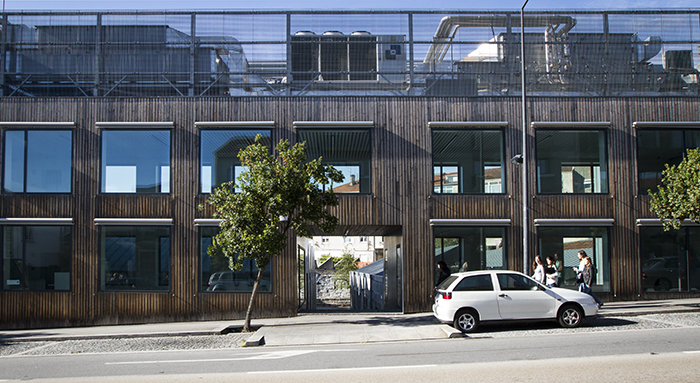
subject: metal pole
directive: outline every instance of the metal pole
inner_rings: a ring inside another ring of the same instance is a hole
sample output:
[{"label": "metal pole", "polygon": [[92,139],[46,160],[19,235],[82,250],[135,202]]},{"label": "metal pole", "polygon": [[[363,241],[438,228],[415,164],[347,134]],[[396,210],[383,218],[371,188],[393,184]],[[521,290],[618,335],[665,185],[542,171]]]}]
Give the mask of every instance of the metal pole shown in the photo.
[{"label": "metal pole", "polygon": [[522,222],[523,238],[523,269],[525,274],[530,275],[529,264],[529,243],[528,239],[529,235],[528,207],[527,166],[529,159],[527,152],[527,124],[526,101],[525,56],[524,9],[529,0],[525,0],[521,8],[520,16],[521,38],[521,98],[522,120],[522,194],[523,218]]}]

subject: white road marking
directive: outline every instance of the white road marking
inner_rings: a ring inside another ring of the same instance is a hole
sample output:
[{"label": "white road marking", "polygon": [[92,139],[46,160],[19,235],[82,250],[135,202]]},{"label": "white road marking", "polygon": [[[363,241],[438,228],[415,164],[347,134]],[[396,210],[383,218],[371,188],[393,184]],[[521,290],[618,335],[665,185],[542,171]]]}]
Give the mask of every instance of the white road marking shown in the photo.
[{"label": "white road marking", "polygon": [[405,366],[393,366],[371,367],[363,367],[341,368],[321,369],[299,370],[289,370],[267,371],[252,371],[246,374],[275,374],[298,373],[308,373],[329,372],[352,371],[394,370],[396,369],[419,368],[434,368],[439,365],[407,365]]},{"label": "white road marking", "polygon": [[199,359],[175,360],[163,360],[116,362],[106,362],[105,365],[132,365],[155,364],[182,363],[192,363],[215,362],[224,362],[248,360],[267,360],[287,358],[312,353],[317,352],[317,350],[289,350],[287,351],[277,351],[236,358]]}]

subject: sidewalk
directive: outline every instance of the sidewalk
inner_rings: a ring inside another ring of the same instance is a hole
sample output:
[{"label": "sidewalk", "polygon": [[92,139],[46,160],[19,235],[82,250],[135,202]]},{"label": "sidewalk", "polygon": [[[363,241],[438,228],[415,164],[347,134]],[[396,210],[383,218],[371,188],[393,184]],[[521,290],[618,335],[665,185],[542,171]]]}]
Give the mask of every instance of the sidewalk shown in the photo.
[{"label": "sidewalk", "polygon": [[[248,338],[246,346],[269,345],[295,345],[357,343],[388,341],[404,341],[438,339],[461,336],[456,330],[449,326],[437,322],[431,313],[407,314],[374,313],[348,314],[319,314],[300,315],[288,318],[255,319],[252,324],[260,329]],[[43,341],[153,337],[209,335],[221,335],[243,326],[243,320],[230,320],[226,321],[207,321],[145,324],[22,330],[0,330],[0,342]],[[700,298],[688,299],[648,301],[616,302],[606,303],[598,314],[603,317],[643,315],[657,313],[700,312]]]}]

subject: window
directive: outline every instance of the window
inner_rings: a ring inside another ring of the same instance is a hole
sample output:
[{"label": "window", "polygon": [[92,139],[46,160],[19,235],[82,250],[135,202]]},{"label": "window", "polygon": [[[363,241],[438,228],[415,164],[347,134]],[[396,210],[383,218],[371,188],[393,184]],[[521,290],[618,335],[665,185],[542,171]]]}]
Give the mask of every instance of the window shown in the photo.
[{"label": "window", "polygon": [[[254,261],[249,259],[244,260],[242,269],[239,271],[232,271],[229,267],[229,259],[222,254],[209,255],[208,250],[212,243],[212,238],[220,231],[219,227],[213,226],[202,226],[200,229],[200,241],[201,245],[200,254],[201,276],[201,283],[200,287],[201,291],[218,292],[251,292],[255,281],[257,277],[258,269]],[[258,292],[272,292],[271,269],[272,261],[264,272]]]},{"label": "window", "polygon": [[170,193],[170,130],[131,130],[103,129],[102,136],[101,190],[104,193]]},{"label": "window", "polygon": [[[434,258],[433,265],[440,261],[445,261],[452,273],[471,270],[500,269],[506,269],[505,255],[503,249],[503,243],[505,236],[505,227],[464,227],[434,226]],[[440,275],[435,267],[434,283]]]},{"label": "window", "polygon": [[505,291],[526,290],[537,290],[539,285],[534,281],[522,275],[518,274],[498,274],[498,278],[500,289]]},{"label": "window", "polygon": [[608,193],[606,138],[604,130],[553,130],[537,129],[536,134],[536,149],[538,193],[562,194],[573,193],[579,194],[598,193],[603,194]]},{"label": "window", "polygon": [[297,142],[306,142],[308,160],[312,160],[321,157],[323,165],[332,165],[344,175],[344,181],[339,185],[329,185],[335,193],[370,193],[371,188],[370,179],[371,150],[369,129],[353,129],[336,128],[332,129],[297,129]]},{"label": "window", "polygon": [[170,226],[100,226],[100,233],[100,285],[102,291],[168,291],[170,287]]},{"label": "window", "polygon": [[32,130],[6,130],[4,138],[4,165],[3,190],[7,193],[71,193],[72,163],[72,130]]},{"label": "window", "polygon": [[562,270],[559,280],[560,287],[571,288],[576,288],[576,274],[573,268],[579,266],[578,252],[583,249],[591,259],[595,270],[593,291],[610,292],[610,249],[608,227],[548,227],[538,226],[538,248],[543,260],[548,256],[560,259],[563,263]]},{"label": "window", "polygon": [[641,241],[642,289],[646,292],[675,292],[700,291],[700,227],[695,226],[685,227],[678,230],[665,231],[659,226],[652,227],[640,227]]},{"label": "window", "polygon": [[459,193],[504,193],[503,150],[503,135],[501,130],[432,129],[433,149],[433,166],[434,172],[433,187],[434,193],[454,194]]},{"label": "window", "polygon": [[2,237],[3,261],[1,266],[3,279],[2,290],[16,290],[43,291],[47,290],[62,291],[70,291],[71,226],[8,226],[2,226]]},{"label": "window", "polygon": [[206,130],[201,130],[201,193],[210,193],[224,183],[230,181],[236,180],[243,170],[238,157],[239,151],[250,145],[255,143],[255,139],[258,134],[262,136],[261,144],[270,146],[271,142],[271,134],[270,130],[249,130],[239,129],[233,130],[210,129]]},{"label": "window", "polygon": [[639,194],[647,194],[649,190],[656,191],[661,182],[662,174],[666,164],[673,165],[679,164],[685,156],[686,150],[700,147],[700,128],[686,130],[676,129],[664,129],[660,130],[644,129],[638,129],[637,134],[638,152]]},{"label": "window", "polygon": [[493,291],[493,286],[492,282],[491,275],[477,275],[463,278],[459,283],[452,291]]}]

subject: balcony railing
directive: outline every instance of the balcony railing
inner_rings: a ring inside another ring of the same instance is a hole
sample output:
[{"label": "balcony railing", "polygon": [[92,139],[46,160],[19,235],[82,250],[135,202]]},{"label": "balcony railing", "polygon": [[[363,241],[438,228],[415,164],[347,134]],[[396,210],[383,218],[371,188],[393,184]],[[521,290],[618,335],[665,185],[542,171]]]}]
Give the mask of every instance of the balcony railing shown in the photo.
[{"label": "balcony railing", "polygon": [[163,97],[300,96],[518,96],[521,92],[520,43],[525,37],[525,83],[529,95],[554,96],[646,96],[667,95],[697,97],[699,80],[700,10],[670,11],[595,11],[525,12],[524,33],[521,37],[519,12],[440,11],[236,12],[9,12],[2,15],[0,50],[0,97]]}]

